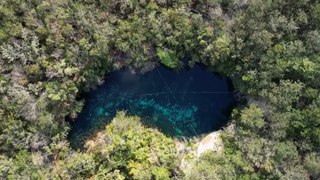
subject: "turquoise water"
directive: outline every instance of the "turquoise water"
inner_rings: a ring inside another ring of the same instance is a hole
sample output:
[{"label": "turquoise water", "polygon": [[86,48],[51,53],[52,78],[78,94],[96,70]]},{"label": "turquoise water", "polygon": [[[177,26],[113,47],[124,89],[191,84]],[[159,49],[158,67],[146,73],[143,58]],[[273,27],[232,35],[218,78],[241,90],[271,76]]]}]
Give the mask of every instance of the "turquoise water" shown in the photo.
[{"label": "turquoise water", "polygon": [[129,114],[138,115],[143,118],[143,123],[147,126],[157,128],[164,133],[170,136],[178,136],[191,137],[219,129],[224,126],[229,118],[231,109],[235,102],[233,90],[228,80],[197,65],[191,69],[184,69],[177,71],[170,70],[163,67],[158,67],[152,71],[144,74],[135,74],[128,70],[120,70],[110,74],[106,79],[106,83],[96,89],[85,96],[86,102],[84,108],[75,121],[71,123],[72,128],[69,135],[71,145],[75,147],[81,144],[84,139],[89,136],[96,130],[103,128],[115,115],[118,110],[125,110]]}]

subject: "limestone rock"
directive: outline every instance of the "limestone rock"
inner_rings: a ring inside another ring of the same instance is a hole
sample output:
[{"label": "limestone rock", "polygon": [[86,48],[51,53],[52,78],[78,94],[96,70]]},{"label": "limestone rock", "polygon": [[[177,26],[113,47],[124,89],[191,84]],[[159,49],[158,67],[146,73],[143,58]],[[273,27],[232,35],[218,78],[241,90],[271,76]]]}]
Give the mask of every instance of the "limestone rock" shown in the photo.
[{"label": "limestone rock", "polygon": [[207,151],[221,152],[223,149],[223,144],[222,140],[220,136],[221,131],[216,131],[218,132],[214,132],[208,135],[204,138],[202,139],[198,145],[198,148],[196,154],[198,158],[202,153],[203,153]]}]

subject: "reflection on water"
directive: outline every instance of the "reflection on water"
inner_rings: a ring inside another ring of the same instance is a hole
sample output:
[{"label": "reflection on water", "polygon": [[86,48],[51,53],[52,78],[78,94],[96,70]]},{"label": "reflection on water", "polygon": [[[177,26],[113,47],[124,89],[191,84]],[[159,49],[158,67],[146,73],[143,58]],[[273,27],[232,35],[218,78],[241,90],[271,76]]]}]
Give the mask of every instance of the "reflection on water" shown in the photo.
[{"label": "reflection on water", "polygon": [[220,128],[225,125],[229,117],[231,108],[235,101],[233,92],[226,79],[204,69],[199,66],[195,66],[194,68],[187,70],[174,71],[161,67],[145,74],[133,74],[127,70],[121,70],[113,73],[108,76],[105,84],[88,94],[86,98],[86,103],[83,110],[72,124],[72,129],[69,135],[69,138],[72,146],[77,147],[88,136],[96,129],[103,128],[114,116],[117,111],[124,110],[129,114],[138,115],[143,118],[143,123],[148,126],[155,127],[166,134],[172,136],[184,136],[188,137],[203,134]]}]

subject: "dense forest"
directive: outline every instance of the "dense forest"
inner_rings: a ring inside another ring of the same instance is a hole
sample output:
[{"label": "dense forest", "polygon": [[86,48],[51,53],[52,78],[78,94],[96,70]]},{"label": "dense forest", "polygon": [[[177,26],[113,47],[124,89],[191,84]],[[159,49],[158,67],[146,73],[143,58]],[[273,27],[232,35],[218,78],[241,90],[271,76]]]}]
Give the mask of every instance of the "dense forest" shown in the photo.
[{"label": "dense forest", "polygon": [[[0,0],[0,179],[162,179],[320,179],[320,1],[314,0],[116,0]],[[125,67],[137,72],[146,72],[161,64],[173,69],[180,69],[186,57],[191,68],[195,63],[202,63],[209,69],[231,78],[241,101],[233,110],[229,123],[233,125],[233,131],[223,131],[222,135],[224,146],[223,153],[207,152],[197,159],[188,153],[191,171],[186,171],[180,166],[181,154],[175,147],[175,140],[154,129],[147,127],[140,123],[140,118],[120,112],[106,128],[89,139],[82,149],[72,149],[66,138],[71,127],[66,119],[75,119],[83,107],[84,101],[79,94],[91,90],[104,81],[104,77],[113,71]]]}]

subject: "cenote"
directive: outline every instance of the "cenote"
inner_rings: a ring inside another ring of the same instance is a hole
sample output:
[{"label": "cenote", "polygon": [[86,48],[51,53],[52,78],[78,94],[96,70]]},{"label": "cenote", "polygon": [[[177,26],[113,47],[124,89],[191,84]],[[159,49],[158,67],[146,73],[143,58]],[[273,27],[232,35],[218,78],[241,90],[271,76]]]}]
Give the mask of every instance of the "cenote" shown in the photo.
[{"label": "cenote", "polygon": [[69,134],[69,139],[73,147],[77,147],[82,143],[84,139],[92,135],[94,131],[105,127],[107,123],[111,121],[117,111],[125,110],[129,115],[137,115],[141,117],[143,122],[146,126],[156,128],[168,136],[181,137],[188,137],[197,136],[212,131],[217,130],[225,126],[229,118],[231,110],[235,102],[233,90],[231,83],[227,78],[222,77],[215,73],[209,71],[200,65],[196,65],[192,68],[186,68],[176,71],[160,66],[149,72],[142,74],[133,73],[126,69],[116,71],[108,75],[105,83],[85,96],[85,105],[82,111],[78,116],[71,124],[72,129]]}]

